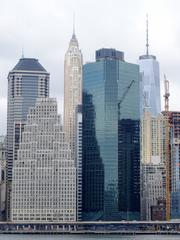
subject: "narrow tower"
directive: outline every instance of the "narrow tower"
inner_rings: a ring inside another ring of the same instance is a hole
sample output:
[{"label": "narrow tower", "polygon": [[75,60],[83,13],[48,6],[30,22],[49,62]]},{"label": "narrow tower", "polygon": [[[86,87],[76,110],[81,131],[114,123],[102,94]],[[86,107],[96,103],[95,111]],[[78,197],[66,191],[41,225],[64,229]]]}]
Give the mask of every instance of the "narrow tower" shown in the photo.
[{"label": "narrow tower", "polygon": [[146,24],[146,54],[139,57],[139,61],[138,62],[140,66],[140,71],[142,75],[142,82],[140,99],[141,101],[141,115],[142,117],[144,106],[145,108],[144,96],[147,96],[147,103],[151,110],[150,110],[152,114],[153,117],[157,117],[158,115],[161,111],[160,88],[159,64],[155,57],[157,56],[151,55],[149,53],[149,30],[148,17],[147,15]]},{"label": "narrow tower", "polygon": [[73,160],[74,158],[75,160],[75,113],[77,105],[81,104],[82,102],[82,62],[83,62],[82,58],[82,54],[79,48],[78,42],[75,33],[74,22],[73,24],[73,33],[72,37],[70,41],[69,47],[65,55],[64,66],[64,128],[66,141],[69,142],[72,153]]}]

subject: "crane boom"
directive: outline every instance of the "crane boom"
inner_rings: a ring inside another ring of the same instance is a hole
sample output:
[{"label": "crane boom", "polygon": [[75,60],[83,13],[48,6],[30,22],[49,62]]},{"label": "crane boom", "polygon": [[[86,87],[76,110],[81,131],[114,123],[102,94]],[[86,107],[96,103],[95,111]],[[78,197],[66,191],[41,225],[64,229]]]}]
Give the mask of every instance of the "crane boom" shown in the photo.
[{"label": "crane boom", "polygon": [[164,96],[165,100],[165,112],[168,112],[169,110],[169,95],[170,97],[169,88],[169,82],[166,78],[166,75],[164,75],[164,82],[165,92]]},{"label": "crane boom", "polygon": [[132,80],[129,85],[128,85],[121,98],[118,103],[118,114],[119,112],[118,116],[119,114],[119,120],[120,118],[120,108],[121,104],[126,96],[133,83],[136,81],[134,80]]},{"label": "crane boom", "polygon": [[165,102],[165,140],[166,158],[165,164],[166,170],[166,220],[169,221],[170,219],[170,176],[171,178],[170,169],[170,149],[169,145],[170,139],[170,131],[169,114],[169,95],[170,97],[169,88],[169,81],[167,80],[165,74],[164,76],[164,84],[165,92],[164,96]]}]

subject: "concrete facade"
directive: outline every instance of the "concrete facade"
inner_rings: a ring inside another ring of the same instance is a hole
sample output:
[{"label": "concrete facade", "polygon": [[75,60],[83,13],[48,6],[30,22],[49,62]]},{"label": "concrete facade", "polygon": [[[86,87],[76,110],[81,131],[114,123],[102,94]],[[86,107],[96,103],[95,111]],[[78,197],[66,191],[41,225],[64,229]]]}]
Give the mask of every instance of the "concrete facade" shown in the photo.
[{"label": "concrete facade", "polygon": [[149,221],[152,220],[151,211],[152,207],[157,205],[159,199],[165,199],[165,182],[166,184],[165,177],[165,121],[164,117],[160,113],[157,117],[153,117],[149,107],[145,107],[144,114],[141,121],[141,220],[145,220]]},{"label": "concrete facade", "polygon": [[11,220],[24,222],[29,221],[55,222],[68,221],[66,222],[76,221],[76,170],[74,166],[74,162],[71,157],[71,152],[68,143],[65,142],[65,136],[62,127],[61,119],[57,112],[57,104],[55,99],[49,98],[45,98],[41,99],[38,99],[34,108],[30,108],[23,134],[18,153],[18,158],[14,165],[13,170],[12,203],[12,213]]}]

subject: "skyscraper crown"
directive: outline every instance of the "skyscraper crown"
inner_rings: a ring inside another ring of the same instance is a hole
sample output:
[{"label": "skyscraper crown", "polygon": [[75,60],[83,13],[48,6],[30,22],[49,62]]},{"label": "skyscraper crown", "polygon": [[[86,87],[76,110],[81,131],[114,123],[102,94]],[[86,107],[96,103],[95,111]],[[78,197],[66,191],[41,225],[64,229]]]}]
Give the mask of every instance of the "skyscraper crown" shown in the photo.
[{"label": "skyscraper crown", "polygon": [[139,57],[140,60],[145,59],[152,59],[156,60],[156,56],[152,55],[149,54],[149,26],[148,17],[148,13],[146,16],[146,54]]},{"label": "skyscraper crown", "polygon": [[13,67],[12,71],[40,71],[47,72],[43,66],[39,63],[38,59],[32,58],[21,58],[14,68]]}]

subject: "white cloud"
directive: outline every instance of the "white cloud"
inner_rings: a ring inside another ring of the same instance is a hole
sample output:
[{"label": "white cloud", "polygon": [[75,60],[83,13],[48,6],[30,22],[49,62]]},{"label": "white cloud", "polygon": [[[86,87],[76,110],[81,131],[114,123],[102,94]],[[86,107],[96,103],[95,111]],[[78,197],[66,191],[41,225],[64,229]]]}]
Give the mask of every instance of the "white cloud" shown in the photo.
[{"label": "white cloud", "polygon": [[0,135],[5,135],[6,133],[6,118],[7,110],[6,105],[7,107],[7,102],[6,98],[0,97]]},{"label": "white cloud", "polygon": [[[94,53],[96,49],[103,47],[112,47],[121,50],[125,52],[125,59],[129,62],[136,62],[139,56],[145,52],[145,16],[148,11],[149,16],[150,46],[150,52],[156,56],[160,63],[161,69],[161,77],[165,71],[170,83],[171,94],[170,103],[171,109],[176,110],[180,110],[179,101],[180,103],[179,90],[179,77],[180,47],[179,43],[180,35],[179,25],[180,19],[179,11],[180,4],[179,0],[113,0],[42,0],[31,0],[27,1],[21,0],[1,0],[0,29],[1,34],[0,43],[0,99],[6,99],[7,93],[7,77],[8,73],[17,62],[21,54],[22,47],[24,47],[25,57],[37,57],[40,62],[51,74],[50,86],[51,96],[59,99],[61,114],[63,103],[63,67],[64,55],[68,45],[72,32],[72,26],[73,12],[75,12],[76,18],[76,31],[80,46],[82,50],[85,62],[94,60]],[[6,101],[2,100],[0,107],[1,120],[0,129],[0,134],[5,132],[6,118]]]}]

